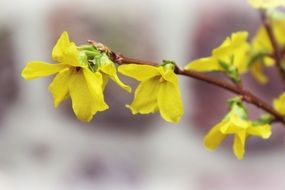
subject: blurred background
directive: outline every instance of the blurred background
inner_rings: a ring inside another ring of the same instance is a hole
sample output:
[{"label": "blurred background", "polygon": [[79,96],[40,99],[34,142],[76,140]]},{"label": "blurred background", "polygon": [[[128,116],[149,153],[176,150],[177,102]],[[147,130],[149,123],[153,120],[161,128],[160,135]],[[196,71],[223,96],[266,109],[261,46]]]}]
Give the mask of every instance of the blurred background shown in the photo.
[{"label": "blurred background", "polygon": [[[91,39],[104,43],[115,51],[131,57],[159,62],[163,59],[175,60],[181,66],[196,58],[210,55],[212,49],[216,47],[232,32],[246,30],[254,34],[259,25],[258,13],[249,6],[246,1],[208,0],[122,0],[118,1],[104,0],[0,0],[0,175],[0,190],[155,190],[214,190],[265,189],[284,190],[285,161],[284,130],[276,125],[270,140],[264,141],[255,138],[249,139],[245,159],[239,162],[231,152],[231,138],[215,152],[207,152],[203,146],[203,137],[212,126],[221,120],[227,110],[226,99],[233,95],[201,82],[180,77],[180,83],[185,109],[184,117],[179,125],[170,124],[162,120],[158,114],[144,116],[140,115],[132,116],[124,104],[132,102],[132,96],[110,82],[106,90],[106,100],[110,107],[108,111],[97,114],[91,123],[86,124],[78,121],[72,113],[70,100],[66,101],[57,110],[53,106],[52,97],[47,88],[52,77],[25,82],[20,76],[21,71],[27,62],[33,60],[44,60],[51,63],[51,50],[62,31],[68,31],[72,40],[79,44]],[[246,86],[268,101],[279,94],[281,90],[279,78],[274,70],[268,70],[271,80],[269,86],[261,87],[249,76],[245,76]],[[122,80],[135,87],[137,83],[121,75]],[[253,107],[249,106],[253,118],[260,112]],[[213,74],[216,78],[222,76]]]}]

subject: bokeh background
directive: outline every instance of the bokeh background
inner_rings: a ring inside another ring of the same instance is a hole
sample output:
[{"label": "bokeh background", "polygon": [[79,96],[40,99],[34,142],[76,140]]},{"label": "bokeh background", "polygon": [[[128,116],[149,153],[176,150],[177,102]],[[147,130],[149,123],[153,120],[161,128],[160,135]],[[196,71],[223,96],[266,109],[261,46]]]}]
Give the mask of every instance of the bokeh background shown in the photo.
[{"label": "bokeh background", "polygon": [[[72,40],[79,44],[91,39],[104,43],[116,51],[132,57],[159,62],[164,59],[175,60],[181,67],[193,59],[210,55],[211,49],[218,46],[230,32],[249,30],[253,35],[260,23],[257,12],[250,7],[246,1],[210,0],[114,0],[0,0],[0,6],[0,190],[182,190],[268,190],[284,190],[285,163],[284,129],[275,125],[271,140],[249,139],[246,155],[244,161],[238,161],[231,152],[231,138],[215,152],[207,152],[203,146],[203,137],[209,129],[223,117],[227,110],[226,99],[233,95],[198,81],[181,78],[180,83],[185,109],[184,117],[179,125],[170,124],[162,120],[158,114],[142,116],[132,116],[124,105],[132,100],[132,95],[125,92],[111,82],[106,89],[106,100],[111,107],[108,111],[97,114],[93,121],[88,124],[80,122],[75,118],[71,110],[70,101],[66,101],[57,109],[53,108],[52,98],[47,89],[51,77],[32,81],[24,81],[20,76],[21,70],[29,60],[42,60],[51,61],[50,55],[52,48],[62,31],[68,31]],[[261,87],[249,76],[245,76],[246,86],[268,101],[281,91],[280,82],[274,70],[268,70],[272,82],[267,86]],[[121,76],[124,81],[135,87],[138,83],[125,77]],[[260,112],[253,107],[249,106],[253,118]],[[214,77],[223,77],[214,73]]]}]

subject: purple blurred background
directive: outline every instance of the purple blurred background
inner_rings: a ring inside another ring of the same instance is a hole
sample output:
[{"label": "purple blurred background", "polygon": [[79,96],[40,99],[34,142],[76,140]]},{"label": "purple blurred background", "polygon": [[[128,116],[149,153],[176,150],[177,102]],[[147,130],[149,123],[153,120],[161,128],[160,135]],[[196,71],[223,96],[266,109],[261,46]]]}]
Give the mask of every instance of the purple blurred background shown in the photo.
[{"label": "purple blurred background", "polygon": [[[52,48],[61,32],[66,30],[77,44],[84,43],[90,38],[104,43],[116,51],[132,57],[160,62],[163,58],[174,60],[182,67],[191,60],[210,55],[211,49],[217,47],[232,31],[249,30],[253,36],[259,24],[258,14],[244,0],[240,1],[182,0],[122,0],[118,1],[104,0],[16,0],[12,1],[0,0],[0,161],[0,190],[164,190],[250,190],[261,189],[284,190],[285,183],[282,179],[285,174],[285,164],[284,129],[278,126],[274,127],[272,138],[266,142],[255,138],[249,139],[246,155],[244,161],[238,161],[232,153],[230,139],[214,153],[206,151],[203,146],[203,138],[209,129],[221,119],[227,110],[226,101],[232,94],[198,81],[181,78],[180,83],[185,109],[185,115],[179,125],[170,124],[162,120],[158,114],[144,116],[140,115],[132,116],[124,105],[131,102],[132,96],[111,83],[106,90],[106,100],[110,106],[110,110],[98,114],[91,123],[87,124],[77,121],[72,112],[70,101],[66,101],[57,109],[53,108],[52,98],[47,88],[52,77],[31,81],[25,81],[20,76],[20,72],[29,60],[42,60],[51,61],[50,55]],[[245,76],[245,86],[268,101],[279,93],[281,89],[275,70],[268,70],[272,80],[270,86],[261,87],[249,76]],[[122,80],[135,87],[138,83],[121,75]],[[250,106],[251,114],[254,118],[259,112],[254,107]],[[223,78],[216,73],[212,75]]]}]

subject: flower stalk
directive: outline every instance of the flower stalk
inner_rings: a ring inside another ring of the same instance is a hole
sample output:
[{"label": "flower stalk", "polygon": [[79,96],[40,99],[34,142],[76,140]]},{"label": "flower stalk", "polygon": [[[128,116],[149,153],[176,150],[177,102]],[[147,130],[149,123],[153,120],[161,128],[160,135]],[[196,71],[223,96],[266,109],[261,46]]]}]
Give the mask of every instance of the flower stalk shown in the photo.
[{"label": "flower stalk", "polygon": [[[189,70],[185,70],[176,65],[175,68],[175,72],[176,74],[196,79],[224,89],[238,95],[242,96],[242,99],[246,102],[252,104],[261,109],[274,116],[275,119],[271,122],[279,122],[284,124],[285,126],[285,118],[279,113],[273,109],[273,107],[260,98],[255,95],[251,92],[247,90],[240,86],[228,83],[218,79],[211,77],[199,72]],[[133,58],[130,58],[120,54],[114,53],[116,52],[111,51],[111,57],[112,61],[120,65],[127,64],[132,64],[151,65],[155,66],[160,64],[154,62],[141,60]],[[88,41],[92,43],[91,39]]]}]

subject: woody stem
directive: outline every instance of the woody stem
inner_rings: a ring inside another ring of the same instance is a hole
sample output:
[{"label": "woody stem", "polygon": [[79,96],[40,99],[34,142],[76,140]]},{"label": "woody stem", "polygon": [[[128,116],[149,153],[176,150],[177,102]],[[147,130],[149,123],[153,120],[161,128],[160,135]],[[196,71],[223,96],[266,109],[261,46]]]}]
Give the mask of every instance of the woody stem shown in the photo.
[{"label": "woody stem", "polygon": [[285,50],[281,50],[280,46],[278,44],[275,36],[273,30],[272,26],[269,21],[265,10],[262,10],[261,13],[261,19],[264,27],[270,40],[273,50],[272,57],[274,58],[276,65],[281,77],[285,83],[285,71],[282,67],[282,58],[284,51]]},{"label": "woody stem", "polygon": [[[174,72],[178,75],[180,75],[192,78],[209,83],[210,84],[214,85],[236,94],[242,96],[243,101],[254,105],[270,114],[275,118],[273,122],[279,122],[284,124],[285,126],[285,119],[281,114],[274,110],[271,106],[261,99],[249,91],[238,85],[228,83],[223,81],[206,75],[198,72],[186,70],[179,68],[176,64]],[[145,61],[127,57],[111,52],[111,56],[112,61],[120,65],[127,64],[133,64],[150,65],[155,66],[160,65],[157,63],[149,61]]]}]

